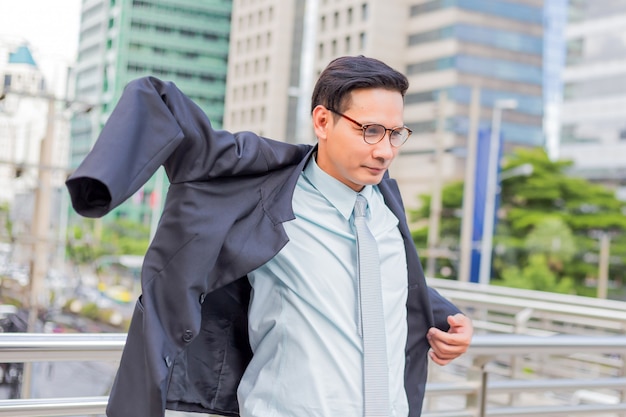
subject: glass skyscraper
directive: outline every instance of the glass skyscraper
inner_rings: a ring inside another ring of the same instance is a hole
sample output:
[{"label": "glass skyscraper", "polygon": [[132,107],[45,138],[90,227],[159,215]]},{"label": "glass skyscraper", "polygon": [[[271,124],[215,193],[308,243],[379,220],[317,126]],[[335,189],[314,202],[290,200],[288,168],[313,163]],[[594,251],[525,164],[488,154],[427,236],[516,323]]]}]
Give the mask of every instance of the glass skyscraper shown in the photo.
[{"label": "glass skyscraper", "polygon": [[[216,127],[221,127],[223,121],[232,1],[228,0],[83,0],[78,57],[75,75],[75,96],[77,101],[92,105],[90,112],[78,111],[72,122],[71,166],[76,167],[88,152],[126,85],[131,80],[149,74],[165,80],[172,81],[207,113]],[[152,213],[150,205],[155,203],[155,196],[160,196],[160,190],[153,190],[155,183],[151,182],[133,199],[116,210],[114,215],[145,221]]]}]

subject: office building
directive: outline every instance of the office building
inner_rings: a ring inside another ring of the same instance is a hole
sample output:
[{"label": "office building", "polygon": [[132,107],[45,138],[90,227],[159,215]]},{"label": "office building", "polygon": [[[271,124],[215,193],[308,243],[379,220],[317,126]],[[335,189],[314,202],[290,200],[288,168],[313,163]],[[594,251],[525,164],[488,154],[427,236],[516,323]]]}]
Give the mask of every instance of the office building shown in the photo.
[{"label": "office building", "polygon": [[[76,167],[91,148],[99,132],[119,98],[124,87],[131,80],[148,74],[165,80],[172,81],[207,113],[216,127],[222,126],[232,2],[221,0],[84,0],[82,6],[78,56],[75,74],[75,102],[84,104],[84,111],[78,110],[72,123],[72,141],[71,166]],[[112,215],[147,222],[160,213],[159,206],[162,202],[159,174],[130,201],[119,207]]]},{"label": "office building", "polygon": [[626,199],[626,122],[626,45],[624,41],[626,34],[626,2],[603,0],[570,0],[569,20],[566,28],[567,51],[566,66],[564,74],[564,90],[561,129],[560,158],[574,161],[573,174],[614,187],[620,198]]},{"label": "office building", "polygon": [[568,0],[552,0],[545,2],[544,13],[544,78],[543,82],[544,100],[544,122],[545,144],[546,150],[551,159],[557,159],[560,139],[560,114],[562,105],[563,83],[563,74],[566,53],[565,30],[567,20]]},{"label": "office building", "polygon": [[[60,235],[65,223],[61,207],[66,173],[68,147],[69,117],[63,102],[54,96],[53,92],[49,90],[43,73],[37,63],[27,42],[8,40],[0,42],[0,77],[2,84],[0,91],[0,203],[10,206],[9,219],[4,219],[11,227],[11,236],[2,236],[14,242],[11,262],[26,263],[32,260],[35,225],[35,219],[40,220],[43,212],[49,219],[49,228],[42,228],[42,238],[58,244],[57,248],[64,248]],[[3,226],[0,230],[0,236],[9,229]],[[58,240],[53,236],[59,234]]]},{"label": "office building", "polygon": [[[449,0],[443,1],[397,0],[392,2],[379,0],[305,0],[285,3],[274,0],[240,0],[234,2],[225,127],[234,130],[252,130],[279,140],[315,143],[310,127],[310,97],[313,83],[321,71],[332,59],[342,55],[365,55],[380,59],[408,75],[411,85],[406,97],[405,123],[415,132],[392,166],[392,174],[398,179],[407,207],[419,205],[417,194],[432,192],[432,178],[438,171],[445,182],[463,177],[464,158],[469,122],[469,105],[473,86],[481,90],[480,128],[490,128],[493,105],[501,99],[516,99],[517,109],[503,112],[502,131],[507,144],[526,146],[543,145],[542,60],[543,0]],[[440,130],[437,134],[439,92],[445,92],[447,97]],[[442,160],[435,161],[432,152],[438,142],[445,151]]]}]

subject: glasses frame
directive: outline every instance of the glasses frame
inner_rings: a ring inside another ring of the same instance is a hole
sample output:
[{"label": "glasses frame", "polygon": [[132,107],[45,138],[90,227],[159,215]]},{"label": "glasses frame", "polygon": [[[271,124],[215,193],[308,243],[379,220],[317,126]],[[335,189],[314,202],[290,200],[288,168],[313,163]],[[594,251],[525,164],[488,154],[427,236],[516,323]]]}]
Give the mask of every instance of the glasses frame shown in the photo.
[{"label": "glasses frame", "polygon": [[[331,108],[327,108],[330,112],[334,113],[351,122],[358,126],[362,131],[362,135],[364,142],[371,145],[375,145],[381,141],[387,136],[387,132],[390,132],[389,137],[390,144],[394,147],[398,148],[404,144],[412,134],[412,130],[405,126],[400,126],[392,128],[387,128],[383,125],[378,123],[373,123],[363,124],[351,118],[350,117]],[[374,142],[369,142],[366,138],[365,133],[366,129],[371,126],[379,126],[384,129],[384,133],[379,139]],[[403,129],[409,132],[403,142],[398,145],[394,144],[391,138],[391,134],[399,129]]]}]

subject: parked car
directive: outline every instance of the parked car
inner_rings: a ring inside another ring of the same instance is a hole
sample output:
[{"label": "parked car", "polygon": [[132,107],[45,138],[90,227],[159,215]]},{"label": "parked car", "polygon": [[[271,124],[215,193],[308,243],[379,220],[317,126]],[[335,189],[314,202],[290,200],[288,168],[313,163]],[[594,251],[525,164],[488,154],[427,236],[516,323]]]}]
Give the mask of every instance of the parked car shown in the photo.
[{"label": "parked car", "polygon": [[[16,307],[12,305],[0,305],[0,332],[26,332],[28,327],[27,322],[21,311]],[[19,398],[20,394],[24,364],[22,363],[0,363],[0,384],[10,386],[9,398]]]}]

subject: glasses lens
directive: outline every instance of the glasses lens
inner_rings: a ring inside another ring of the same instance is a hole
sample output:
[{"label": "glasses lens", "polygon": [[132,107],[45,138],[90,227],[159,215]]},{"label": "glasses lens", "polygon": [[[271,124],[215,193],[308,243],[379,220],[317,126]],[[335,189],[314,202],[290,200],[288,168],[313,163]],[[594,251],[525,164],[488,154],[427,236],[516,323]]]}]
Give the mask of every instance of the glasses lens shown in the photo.
[{"label": "glasses lens", "polygon": [[385,136],[386,130],[384,126],[376,124],[372,124],[366,126],[364,130],[364,139],[366,143],[373,144],[377,143]]},{"label": "glasses lens", "polygon": [[398,147],[405,143],[408,138],[410,134],[410,131],[406,128],[402,127],[404,128],[399,128],[395,129],[391,132],[390,139],[391,144],[396,147]]}]

